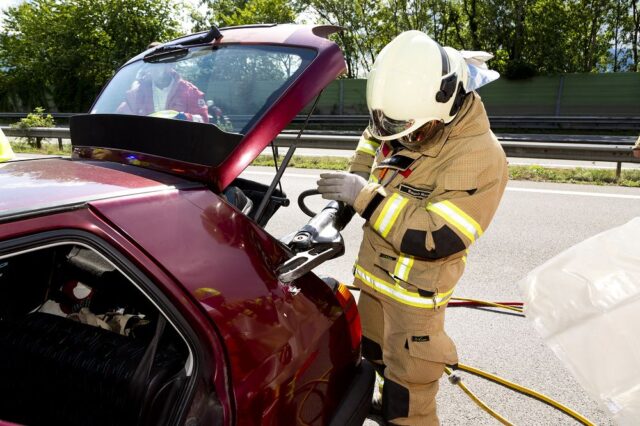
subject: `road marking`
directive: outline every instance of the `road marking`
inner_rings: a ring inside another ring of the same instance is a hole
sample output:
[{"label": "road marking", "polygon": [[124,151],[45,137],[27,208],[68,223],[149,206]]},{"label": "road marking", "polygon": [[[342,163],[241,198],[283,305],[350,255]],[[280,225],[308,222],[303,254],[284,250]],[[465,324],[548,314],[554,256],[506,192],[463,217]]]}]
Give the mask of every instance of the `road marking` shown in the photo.
[{"label": "road marking", "polygon": [[621,194],[605,193],[590,192],[557,190],[541,189],[521,188],[517,188],[510,187],[506,188],[507,191],[522,192],[545,193],[549,194],[566,195],[577,195],[581,196],[602,197],[614,198],[635,199],[640,199],[640,195]]},{"label": "road marking", "polygon": [[[544,194],[567,195],[587,196],[594,197],[614,198],[631,199],[640,199],[640,195],[622,194],[592,192],[576,191],[558,190],[544,189],[522,188],[507,187],[505,191],[521,192],[540,193]],[[285,176],[297,178],[305,178],[318,179],[320,175],[287,173]],[[273,177],[275,175],[273,172],[251,171],[246,171],[242,174],[248,174],[261,175]]]}]

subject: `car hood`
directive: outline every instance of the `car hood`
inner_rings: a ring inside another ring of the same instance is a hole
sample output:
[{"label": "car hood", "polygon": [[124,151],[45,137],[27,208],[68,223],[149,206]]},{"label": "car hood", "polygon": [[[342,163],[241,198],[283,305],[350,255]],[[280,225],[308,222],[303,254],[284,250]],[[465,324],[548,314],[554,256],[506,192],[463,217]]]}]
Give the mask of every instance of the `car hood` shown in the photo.
[{"label": "car hood", "polygon": [[[315,54],[306,67],[282,88],[275,99],[270,99],[253,118],[247,132],[230,132],[210,124],[136,115],[96,113],[95,105],[92,113],[71,117],[70,124],[74,159],[108,160],[168,172],[207,183],[215,190],[221,191],[234,180],[323,89],[346,69],[343,53],[335,43],[326,38],[340,28],[332,26],[286,25],[264,25],[221,29],[222,38],[210,43],[215,49],[227,46],[252,46],[289,47],[313,50]],[[181,38],[165,45],[169,46],[191,43],[203,34]],[[148,51],[129,61],[121,70],[125,69],[127,65],[141,60]]]}]

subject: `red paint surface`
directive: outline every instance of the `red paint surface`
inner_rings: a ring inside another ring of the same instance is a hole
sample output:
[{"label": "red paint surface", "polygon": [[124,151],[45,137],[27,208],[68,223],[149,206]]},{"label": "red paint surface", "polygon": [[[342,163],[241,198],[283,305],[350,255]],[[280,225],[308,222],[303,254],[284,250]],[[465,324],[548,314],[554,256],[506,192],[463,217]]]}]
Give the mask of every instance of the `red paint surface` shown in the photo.
[{"label": "red paint surface", "polygon": [[[139,170],[132,166],[114,165],[115,169],[108,168],[108,163],[77,162],[65,159],[41,159],[11,162],[0,165],[0,186],[2,193],[0,200],[0,216],[23,211],[30,211],[68,204],[79,203],[86,200],[143,192],[169,190],[174,186],[188,182],[165,174]],[[141,172],[140,176],[122,171]]]},{"label": "red paint surface", "polygon": [[284,285],[277,280],[274,270],[285,258],[285,254],[277,241],[251,221],[206,189],[163,194],[148,194],[137,196],[137,200],[105,200],[92,203],[92,207],[141,246],[186,290],[199,300],[217,326],[225,343],[238,417],[238,424],[279,424],[277,419],[292,418],[311,424],[323,424],[327,422],[346,389],[357,354],[352,350],[343,311],[328,287],[312,273],[290,285]]}]

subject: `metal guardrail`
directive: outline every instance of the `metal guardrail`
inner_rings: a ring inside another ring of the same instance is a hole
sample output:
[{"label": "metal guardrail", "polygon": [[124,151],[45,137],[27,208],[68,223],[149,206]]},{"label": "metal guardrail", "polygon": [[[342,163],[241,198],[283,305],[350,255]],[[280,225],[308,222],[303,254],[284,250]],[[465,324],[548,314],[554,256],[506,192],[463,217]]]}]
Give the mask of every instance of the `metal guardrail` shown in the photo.
[{"label": "metal guardrail", "polygon": [[[608,117],[600,116],[532,116],[489,116],[492,128],[499,129],[559,130],[605,130],[632,131],[640,133],[640,117],[632,116],[612,116]],[[368,115],[312,115],[309,119],[309,126],[321,126],[336,129],[354,128],[361,129],[367,126],[369,120]],[[4,112],[0,114],[0,119],[18,119],[26,117],[28,113],[10,113]],[[79,113],[49,113],[56,119],[66,119]],[[296,124],[302,124],[307,116],[299,115],[291,123]]]},{"label": "metal guardrail", "polygon": [[23,129],[6,126],[0,126],[0,128],[7,137],[23,137],[40,138],[69,139],[70,135],[69,128],[56,127],[48,128],[35,128]]},{"label": "metal guardrail", "polygon": [[[633,145],[635,141],[634,137],[614,136],[543,135],[519,134],[496,134],[508,157],[547,159],[560,159],[578,161],[588,161],[613,162],[617,164],[617,175],[621,170],[621,163],[640,163],[640,158],[633,157]],[[296,147],[305,148],[355,150],[360,136],[354,135],[303,134],[298,142]],[[42,128],[20,129],[4,126],[0,128],[6,136],[13,137],[56,138],[61,144],[63,139],[69,139],[70,133],[68,128]],[[276,145],[284,147],[291,146],[292,142],[297,139],[297,135],[293,133],[281,133],[276,139]]]},{"label": "metal guardrail", "polygon": [[[640,132],[640,117],[628,117],[562,116],[489,116],[492,129],[518,129],[541,130],[610,130]],[[367,126],[369,119],[368,115],[311,115],[309,125],[322,125],[333,128],[358,128],[362,129]],[[298,116],[292,123],[299,124],[304,123],[304,117]]]}]

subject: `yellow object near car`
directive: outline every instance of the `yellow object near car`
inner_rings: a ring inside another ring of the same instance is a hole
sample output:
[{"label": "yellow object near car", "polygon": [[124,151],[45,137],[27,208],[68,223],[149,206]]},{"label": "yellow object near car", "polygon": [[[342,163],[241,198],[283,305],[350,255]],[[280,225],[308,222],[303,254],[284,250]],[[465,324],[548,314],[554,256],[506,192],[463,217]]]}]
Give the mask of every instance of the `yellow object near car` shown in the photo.
[{"label": "yellow object near car", "polygon": [[15,155],[8,140],[1,129],[0,132],[0,162],[4,162],[14,159]]}]

